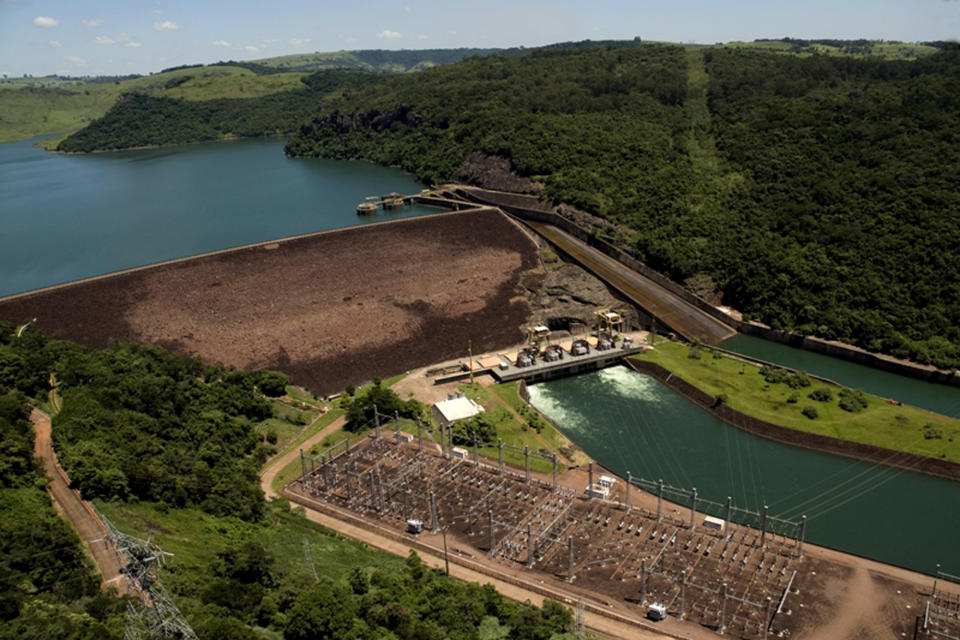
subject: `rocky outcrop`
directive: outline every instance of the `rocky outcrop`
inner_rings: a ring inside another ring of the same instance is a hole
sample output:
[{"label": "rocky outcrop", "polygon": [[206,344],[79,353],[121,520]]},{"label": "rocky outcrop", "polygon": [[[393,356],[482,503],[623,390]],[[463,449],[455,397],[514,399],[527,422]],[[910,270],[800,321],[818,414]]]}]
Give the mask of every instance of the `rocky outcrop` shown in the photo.
[{"label": "rocky outcrop", "polygon": [[468,156],[452,176],[453,181],[489,189],[518,193],[539,195],[543,189],[542,185],[520,176],[515,172],[509,159],[499,156],[492,156],[474,150]]},{"label": "rocky outcrop", "polygon": [[594,313],[600,309],[609,308],[619,310],[624,317],[625,326],[637,327],[639,321],[638,314],[632,306],[614,296],[605,284],[582,268],[573,264],[548,261],[544,275],[534,287],[528,290],[527,298],[531,306],[531,322],[546,324],[553,330],[570,330],[578,326],[591,327],[594,323]]}]

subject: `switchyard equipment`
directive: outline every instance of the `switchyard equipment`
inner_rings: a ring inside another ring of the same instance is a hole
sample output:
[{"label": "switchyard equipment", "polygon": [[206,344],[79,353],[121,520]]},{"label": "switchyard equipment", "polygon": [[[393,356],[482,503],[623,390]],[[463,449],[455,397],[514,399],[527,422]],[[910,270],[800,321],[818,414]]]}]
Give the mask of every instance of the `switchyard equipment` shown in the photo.
[{"label": "switchyard equipment", "polygon": [[[580,591],[639,605],[643,616],[650,604],[662,604],[669,613],[748,640],[767,638],[788,599],[802,554],[803,525],[733,506],[710,502],[689,491],[629,476],[622,490],[619,479],[604,477],[606,496],[588,497],[558,483],[556,457],[502,443],[474,443],[472,454],[454,458],[443,432],[438,445],[423,446],[425,442],[436,442],[433,430],[420,426],[416,440],[405,444],[374,434],[353,446],[342,442],[302,462],[304,474],[284,489],[285,496],[339,518],[357,518],[405,535],[413,518],[422,521],[424,542],[437,533],[435,549],[449,536],[459,543],[455,553],[488,558],[492,572],[497,565],[516,567],[564,582],[573,582]],[[531,473],[530,460],[538,458],[554,465],[553,483]],[[725,516],[723,531],[697,524],[696,512]],[[524,455],[523,471],[504,464],[503,451]],[[674,510],[663,512],[663,497],[679,505],[690,504],[690,515]],[[491,462],[476,455],[480,447],[495,451],[499,458]],[[656,497],[656,511],[643,507]],[[642,491],[649,495],[641,505],[636,496]],[[740,526],[745,521],[758,529]]]}]

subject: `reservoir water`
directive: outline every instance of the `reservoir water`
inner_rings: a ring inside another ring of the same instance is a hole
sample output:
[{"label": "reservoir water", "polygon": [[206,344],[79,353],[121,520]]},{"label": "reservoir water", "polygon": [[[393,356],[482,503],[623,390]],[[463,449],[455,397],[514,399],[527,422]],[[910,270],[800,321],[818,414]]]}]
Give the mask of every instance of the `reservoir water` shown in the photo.
[{"label": "reservoir water", "polygon": [[682,488],[696,487],[700,496],[722,504],[731,495],[735,504],[757,511],[769,504],[771,515],[793,519],[808,515],[807,541],[931,574],[939,562],[947,572],[960,570],[960,485],[951,481],[788,446],[745,433],[712,417],[652,378],[619,366],[597,372],[530,386],[531,402],[599,463],[625,478],[626,472]]},{"label": "reservoir water", "polygon": [[437,210],[417,206],[364,219],[356,215],[356,205],[367,196],[395,192],[407,194],[419,192],[422,186],[402,171],[361,162],[285,158],[282,138],[263,138],[91,155],[50,154],[31,145],[34,141],[0,144],[0,297],[122,269],[261,241],[387,219],[420,215]]}]

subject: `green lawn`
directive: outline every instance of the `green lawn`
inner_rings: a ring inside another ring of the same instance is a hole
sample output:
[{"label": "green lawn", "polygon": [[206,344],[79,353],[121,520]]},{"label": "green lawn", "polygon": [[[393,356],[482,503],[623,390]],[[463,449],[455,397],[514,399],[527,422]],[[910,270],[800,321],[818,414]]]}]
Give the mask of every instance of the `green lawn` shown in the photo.
[{"label": "green lawn", "polygon": [[[700,359],[689,358],[690,347],[680,343],[660,342],[654,349],[636,357],[658,363],[709,394],[716,396],[725,395],[727,405],[744,413],[772,423],[799,430],[960,462],[960,421],[912,406],[894,406],[875,396],[867,395],[868,407],[856,414],[839,408],[838,395],[843,387],[814,380],[808,388],[792,389],[783,383],[769,384],[760,373],[758,366],[715,353],[706,348],[699,348]],[[814,389],[830,388],[832,400],[821,403],[808,397]],[[800,413],[806,407],[814,407],[819,415],[813,420]],[[787,399],[794,394],[799,398],[797,402],[788,404]]]},{"label": "green lawn", "polygon": [[[468,397],[481,404],[496,423],[497,434],[506,444],[521,448],[528,445],[533,453],[542,450],[561,455],[571,454],[575,447],[571,441],[558,431],[534,409],[525,403],[518,395],[519,382],[494,385],[488,388],[475,383],[462,384],[459,389]],[[537,457],[531,457],[531,466],[533,470],[547,472],[552,470],[552,464]],[[524,466],[524,454],[505,451],[504,456],[505,461],[520,467]],[[481,447],[480,454],[494,459],[498,458],[499,452],[497,446]],[[582,460],[575,455],[574,463],[579,464],[589,461],[585,456]],[[533,425],[538,424],[540,428],[539,435]],[[561,463],[558,468],[562,471],[567,467]],[[577,449],[576,454],[586,456]]]}]

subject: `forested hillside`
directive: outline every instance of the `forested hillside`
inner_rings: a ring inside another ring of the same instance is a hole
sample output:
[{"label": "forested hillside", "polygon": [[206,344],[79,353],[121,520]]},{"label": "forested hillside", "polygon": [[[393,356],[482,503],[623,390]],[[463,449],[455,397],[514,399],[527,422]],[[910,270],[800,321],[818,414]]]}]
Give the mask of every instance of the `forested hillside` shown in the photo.
[{"label": "forested hillside", "polygon": [[[286,133],[294,130],[300,122],[321,108],[321,102],[328,94],[371,85],[381,81],[382,75],[362,71],[331,70],[314,73],[303,78],[299,88],[246,98],[224,98],[201,100],[137,93],[126,94],[102,117],[59,143],[57,150],[68,152],[84,152],[214,140],[230,137],[248,137]],[[190,80],[190,75],[180,77]]]},{"label": "forested hillside", "polygon": [[150,534],[171,556],[161,574],[162,582],[201,640],[305,639],[319,637],[344,640],[478,638],[561,640],[572,620],[571,611],[552,601],[540,608],[507,600],[491,587],[460,582],[427,568],[413,552],[406,561],[341,537],[308,521],[284,500],[265,503],[257,474],[269,447],[255,427],[271,415],[269,397],[285,393],[286,376],[276,372],[245,372],[205,366],[198,360],[170,354],[160,348],[126,344],[96,351],[27,330],[18,336],[12,324],[0,321],[0,614],[0,640],[27,638],[118,639],[124,636],[125,600],[98,592],[99,580],[71,527],[57,515],[43,489],[44,480],[32,456],[34,434],[29,418],[30,405],[46,404],[51,381],[56,383],[63,409],[53,419],[54,446],[72,483],[87,499],[97,499],[99,507],[123,532],[145,538]]},{"label": "forested hillside", "polygon": [[631,245],[638,257],[680,282],[694,276],[714,283],[725,302],[772,326],[853,342],[868,348],[946,367],[960,366],[960,264],[954,248],[960,240],[960,202],[951,181],[960,166],[960,54],[955,46],[916,61],[794,55],[716,48],[692,50],[666,46],[537,50],[523,57],[474,59],[404,77],[329,102],[288,141],[287,152],[293,155],[363,158],[398,165],[433,183],[448,179],[472,150],[507,157],[520,174],[542,181],[548,198],[571,204],[621,225],[616,239]]}]

